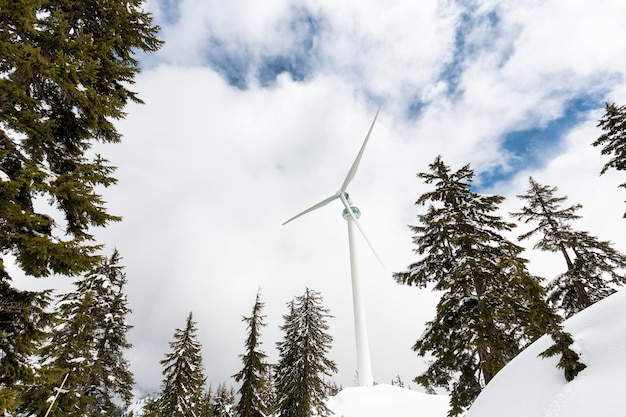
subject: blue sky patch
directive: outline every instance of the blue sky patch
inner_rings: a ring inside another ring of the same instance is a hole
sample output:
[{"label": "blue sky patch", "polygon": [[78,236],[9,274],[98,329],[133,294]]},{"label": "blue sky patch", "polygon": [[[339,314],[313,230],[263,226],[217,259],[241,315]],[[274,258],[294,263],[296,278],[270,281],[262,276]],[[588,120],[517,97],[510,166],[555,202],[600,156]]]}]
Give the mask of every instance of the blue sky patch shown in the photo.
[{"label": "blue sky patch", "polygon": [[[159,0],[158,3],[162,12],[162,15],[165,23],[169,24],[173,24],[177,22],[180,18],[179,0]],[[164,22],[157,22],[158,24],[162,24]]]},{"label": "blue sky patch", "polygon": [[[479,189],[486,189],[498,182],[510,180],[515,174],[524,169],[541,166],[543,162],[553,155],[565,135],[578,124],[585,119],[587,112],[603,106],[603,102],[597,98],[587,95],[582,95],[567,102],[562,115],[558,118],[551,121],[544,126],[509,132],[503,137],[500,147],[509,156],[506,167],[502,165],[491,171],[477,174]],[[595,138],[590,138],[590,143]]]},{"label": "blue sky patch", "polygon": [[274,54],[266,53],[261,55],[250,49],[251,45],[245,44],[241,46],[233,45],[228,45],[226,40],[213,39],[209,42],[207,56],[208,65],[221,75],[231,86],[244,90],[248,88],[249,76],[255,77],[262,87],[272,87],[280,74],[288,73],[293,81],[304,81],[310,78],[314,69],[313,63],[316,58],[315,47],[315,40],[319,34],[322,20],[312,15],[306,10],[302,8],[293,8],[290,20],[286,26],[288,31],[284,36],[293,40],[287,51],[278,51]]},{"label": "blue sky patch", "polygon": [[481,44],[470,42],[467,37],[475,30],[486,26],[489,31],[493,33],[493,38],[496,39],[500,23],[500,19],[497,13],[493,11],[483,14],[476,13],[476,6],[468,6],[466,11],[461,14],[456,28],[454,49],[451,60],[442,72],[441,79],[447,83],[449,94],[455,95],[458,91],[461,77],[463,73],[464,62],[475,57],[481,51],[490,47],[490,44]]},{"label": "blue sky patch", "polygon": [[288,73],[293,81],[304,81],[310,77],[313,71],[313,62],[316,56],[315,49],[315,40],[319,35],[322,24],[322,19],[314,16],[306,9],[294,7],[292,10],[291,20],[288,25],[292,33],[293,41],[289,53],[263,57],[258,67],[257,76],[260,83],[263,87],[269,87],[273,85],[279,75],[284,73]]},{"label": "blue sky patch", "polygon": [[210,67],[222,76],[228,83],[228,84],[241,90],[247,89],[248,85],[247,80],[247,76],[251,63],[251,59],[250,54],[246,53],[245,48],[238,48],[226,47],[223,42],[217,39],[213,39],[209,42],[207,58]]}]

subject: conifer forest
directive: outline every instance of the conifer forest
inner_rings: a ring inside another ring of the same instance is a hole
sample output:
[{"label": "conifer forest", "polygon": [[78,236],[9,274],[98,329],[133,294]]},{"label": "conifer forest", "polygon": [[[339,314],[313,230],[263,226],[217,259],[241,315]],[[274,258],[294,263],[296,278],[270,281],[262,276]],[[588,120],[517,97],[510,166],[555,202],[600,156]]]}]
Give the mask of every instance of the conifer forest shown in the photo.
[{"label": "conifer forest", "polygon": [[[142,69],[140,58],[155,53],[164,45],[152,15],[142,10],[142,1],[0,0],[0,411],[2,416],[45,417],[129,416],[135,382],[128,357],[131,306],[125,288],[134,277],[126,274],[124,253],[98,242],[93,231],[122,221],[120,214],[110,213],[101,192],[116,185],[115,166],[93,149],[96,144],[116,144],[124,139],[115,126],[126,117],[124,109],[129,102],[142,104],[141,91],[132,91],[133,82]],[[503,196],[477,193],[472,166],[450,166],[441,154],[428,166],[414,168],[425,193],[406,196],[406,206],[415,205],[416,221],[405,231],[413,243],[414,261],[388,278],[399,285],[435,293],[439,297],[434,316],[426,323],[414,323],[414,356],[430,360],[425,372],[413,374],[412,389],[449,394],[449,417],[462,415],[491,380],[515,356],[545,333],[554,343],[540,355],[559,358],[558,369],[569,382],[587,366],[574,348],[572,336],[563,329],[562,321],[610,295],[626,284],[626,256],[608,241],[579,226],[581,204],[560,193],[558,184],[545,184],[536,178],[528,178],[527,191],[516,198],[517,211],[502,214]],[[242,311],[241,326],[247,331],[238,353],[241,369],[224,380],[208,381],[199,333],[203,320],[191,311],[171,333],[168,349],[156,366],[163,372],[159,390],[147,395],[142,415],[153,417],[302,417],[331,415],[325,401],[343,388],[334,378],[339,368],[331,356],[333,312],[324,305],[324,295],[308,287],[285,303],[281,323],[268,323],[264,290],[259,284],[256,298],[250,293],[250,311]],[[606,164],[598,175],[626,169],[626,106],[608,102],[597,125],[599,136],[589,138],[589,152],[604,155]],[[552,280],[531,274],[526,254],[530,250],[556,253],[562,261],[560,273]],[[73,288],[67,292],[22,290],[13,284],[15,270],[29,278],[45,280],[53,276],[67,277]],[[263,332],[269,327],[278,329],[282,337],[271,350],[263,345]],[[405,386],[399,376],[391,384]]]}]

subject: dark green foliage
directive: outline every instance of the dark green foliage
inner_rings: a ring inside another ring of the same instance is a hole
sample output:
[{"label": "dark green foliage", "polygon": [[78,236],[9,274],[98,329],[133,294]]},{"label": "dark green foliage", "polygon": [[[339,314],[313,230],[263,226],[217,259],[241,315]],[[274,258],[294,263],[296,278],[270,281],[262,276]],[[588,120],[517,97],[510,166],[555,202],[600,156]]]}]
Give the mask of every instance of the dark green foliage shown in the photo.
[{"label": "dark green foliage", "polygon": [[209,389],[204,393],[199,411],[196,417],[213,417],[213,411],[212,390],[210,386]]},{"label": "dark green foliage", "polygon": [[[610,167],[620,171],[626,169],[626,105],[619,106],[607,103],[605,107],[605,113],[599,121],[598,126],[605,132],[597,140],[592,143],[593,146],[602,146],[601,155],[610,155],[611,159],[604,166],[601,171],[603,175]],[[619,187],[626,187],[626,183],[622,183]],[[626,212],[624,215],[626,219]]]},{"label": "dark green foliage", "polygon": [[[140,9],[142,1],[30,0],[17,2],[4,0],[0,4],[0,71],[7,76],[0,78],[0,168],[4,179],[0,183],[0,243],[3,253],[13,253],[26,275],[46,276],[52,273],[72,275],[88,270],[96,261],[94,252],[99,246],[85,243],[93,239],[88,230],[93,226],[101,226],[120,219],[107,213],[102,199],[96,192],[96,187],[114,185],[115,179],[110,176],[114,169],[99,155],[87,156],[93,141],[118,142],[120,138],[111,120],[124,117],[123,107],[129,100],[139,101],[134,93],[126,89],[140,69],[132,51],[155,51],[162,44],[155,37],[158,28],[151,24],[151,16]],[[35,200],[49,203],[48,214],[36,212]],[[54,237],[62,227],[66,235],[61,238]]]},{"label": "dark green foliage", "polygon": [[6,282],[0,280],[0,409],[10,413],[18,404],[18,393],[16,383],[20,382],[27,384],[32,384],[37,374],[32,365],[31,356],[34,355],[40,343],[49,335],[44,329],[51,324],[51,315],[45,311],[50,302],[50,295],[48,291],[39,293],[14,289]]},{"label": "dark green foliage", "polygon": [[258,349],[261,343],[259,339],[261,327],[267,326],[264,321],[266,316],[262,314],[263,309],[265,304],[260,300],[261,293],[259,289],[252,311],[252,315],[248,317],[243,317],[243,321],[247,323],[248,335],[246,342],[246,353],[241,356],[243,364],[243,369],[234,376],[235,380],[242,383],[239,392],[239,400],[235,408],[236,414],[241,417],[263,417],[271,414],[273,404],[265,402],[270,398],[266,398],[271,385],[270,374],[270,365],[266,362],[267,355]]},{"label": "dark green foliage", "polygon": [[174,339],[169,345],[171,350],[160,363],[164,366],[163,374],[164,376],[160,394],[148,408],[150,416],[167,417],[186,417],[196,413],[197,417],[203,407],[205,377],[203,373],[201,346],[196,337],[196,325],[190,312],[187,318],[185,327],[181,329],[175,329]]},{"label": "dark green foliage", "polygon": [[276,370],[275,385],[277,400],[277,417],[292,417],[327,416],[330,412],[325,403],[330,387],[323,377],[328,376],[337,371],[335,363],[327,357],[333,338],[327,333],[328,329],[327,318],[331,317],[327,309],[322,306],[323,299],[319,293],[306,288],[305,293],[289,303],[289,313],[283,316],[284,322],[280,329],[284,332],[284,339],[276,344],[280,355]]},{"label": "dark green foliage", "polygon": [[559,330],[552,332],[551,336],[555,344],[540,354],[540,356],[546,358],[561,354],[557,367],[563,369],[565,378],[568,382],[573,380],[578,374],[580,372],[586,368],[586,365],[579,362],[579,355],[570,349],[569,347],[574,342],[571,334]]},{"label": "dark green foliage", "polygon": [[562,205],[568,197],[555,197],[556,187],[543,186],[530,177],[527,194],[517,196],[527,203],[520,212],[511,214],[525,223],[535,223],[535,227],[519,237],[521,241],[539,234],[539,240],[533,247],[545,251],[562,253],[567,269],[548,285],[548,300],[557,308],[564,312],[565,317],[569,317],[581,310],[615,292],[614,286],[626,284],[626,277],[618,272],[626,267],[626,257],[612,247],[609,242],[599,240],[586,232],[573,230],[571,223],[580,217],[575,212],[583,206],[579,204],[563,208]]},{"label": "dark green foliage", "polygon": [[0,384],[0,402],[14,398],[15,384],[31,383],[23,365],[23,358],[33,353],[32,345],[43,331],[42,302],[47,296],[10,289],[10,277],[4,261],[16,262],[26,275],[40,277],[56,274],[77,276],[95,267],[103,258],[97,253],[101,246],[94,243],[90,228],[103,226],[120,218],[108,213],[98,191],[115,183],[113,168],[105,159],[89,150],[95,142],[116,142],[121,139],[112,122],[124,116],[123,108],[128,101],[140,101],[128,87],[139,70],[138,62],[133,58],[134,51],[154,52],[161,44],[156,35],[158,28],[152,24],[151,16],[141,10],[142,0],[104,0],[98,2],[83,0],[0,0],[0,288],[3,305],[1,315],[13,310],[21,312],[19,319],[14,317],[1,324],[1,338],[10,337],[11,341],[0,346],[1,362],[7,373]]},{"label": "dark green foliage", "polygon": [[431,172],[417,175],[427,184],[433,184],[435,189],[421,195],[415,204],[428,206],[426,213],[417,216],[421,224],[410,228],[415,234],[413,241],[420,259],[405,272],[393,273],[398,283],[424,288],[432,284],[432,289],[442,292],[435,317],[412,348],[421,356],[432,355],[433,359],[426,371],[414,380],[427,388],[444,387],[450,392],[450,416],[457,415],[464,411],[496,373],[528,344],[547,332],[559,329],[560,318],[544,300],[545,292],[537,277],[531,275],[526,268],[527,261],[521,257],[522,248],[506,239],[502,234],[511,230],[515,225],[494,214],[504,197],[495,195],[479,195],[470,189],[474,173],[467,165],[453,173],[439,156],[430,166]]},{"label": "dark green foliage", "polygon": [[122,354],[131,347],[125,338],[130,327],[125,321],[130,312],[124,291],[126,279],[117,249],[112,256],[76,283],[76,291],[64,294],[56,305],[58,324],[53,330],[51,339],[40,351],[42,363],[41,376],[25,394],[22,410],[36,414],[48,407],[47,398],[52,394],[65,374],[69,373],[64,389],[68,391],[59,397],[49,416],[81,416],[100,413],[113,416],[118,409],[117,402],[128,405],[132,398],[133,377],[129,369],[129,364]]}]

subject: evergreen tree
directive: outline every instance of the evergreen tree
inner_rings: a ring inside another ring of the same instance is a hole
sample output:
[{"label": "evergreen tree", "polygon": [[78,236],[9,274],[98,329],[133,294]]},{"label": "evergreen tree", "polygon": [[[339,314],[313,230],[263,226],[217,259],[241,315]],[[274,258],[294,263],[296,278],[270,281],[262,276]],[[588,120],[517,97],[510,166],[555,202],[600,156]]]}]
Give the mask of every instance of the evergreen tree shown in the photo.
[{"label": "evergreen tree", "polygon": [[112,255],[82,279],[76,282],[76,290],[62,295],[56,306],[58,313],[58,325],[53,330],[50,342],[41,349],[42,373],[40,380],[26,392],[23,410],[35,414],[45,411],[49,405],[47,400],[59,384],[64,375],[69,374],[64,387],[67,392],[60,396],[49,416],[84,416],[100,414],[113,415],[119,410],[117,402],[128,405],[132,398],[133,376],[129,369],[129,363],[124,357],[124,351],[132,346],[127,342],[126,335],[130,327],[125,320],[130,311],[124,291],[126,277],[120,262],[119,252],[115,250]]},{"label": "evergreen tree", "polygon": [[548,286],[548,300],[557,308],[564,312],[565,317],[569,317],[581,310],[615,292],[611,285],[626,285],[626,277],[616,271],[626,268],[626,257],[611,247],[610,242],[602,241],[586,232],[573,230],[571,222],[581,217],[574,213],[583,206],[578,204],[563,208],[562,205],[568,197],[555,197],[556,188],[542,185],[530,178],[527,193],[517,196],[527,203],[520,211],[511,215],[527,224],[532,222],[537,224],[533,229],[519,237],[521,241],[536,235],[541,236],[534,247],[543,251],[558,252],[562,254],[566,265],[566,271],[555,278]]},{"label": "evergreen tree", "polygon": [[225,382],[219,385],[217,390],[213,399],[213,417],[234,417],[237,415],[234,410],[235,404],[235,392],[232,387],[228,388]]},{"label": "evergreen tree", "polygon": [[415,252],[422,257],[404,272],[394,273],[395,280],[399,283],[424,288],[432,283],[434,290],[442,292],[435,316],[412,348],[421,356],[430,355],[434,358],[426,371],[414,380],[428,389],[444,386],[450,393],[450,416],[458,415],[469,406],[483,388],[507,362],[519,353],[522,348],[545,333],[560,330],[560,318],[544,299],[545,292],[538,279],[527,271],[526,262],[521,256],[523,249],[502,236],[515,226],[494,214],[504,197],[495,195],[480,195],[470,189],[474,173],[467,165],[453,173],[438,156],[430,166],[431,172],[418,174],[427,184],[434,184],[435,189],[421,195],[415,204],[429,206],[426,213],[418,216],[421,224],[410,228],[415,234],[413,241],[417,246]]},{"label": "evergreen tree", "polygon": [[[0,239],[3,254],[12,253],[25,274],[40,277],[53,273],[73,275],[88,270],[96,263],[94,252],[99,246],[88,243],[93,239],[88,230],[93,226],[103,226],[120,218],[107,213],[102,198],[96,191],[98,187],[111,185],[116,181],[110,175],[114,169],[100,155],[90,156],[87,152],[95,141],[117,143],[120,139],[112,120],[124,117],[123,108],[129,100],[141,102],[127,87],[140,69],[133,55],[135,51],[155,51],[162,44],[155,37],[158,28],[152,25],[152,17],[141,10],[141,0],[91,2],[83,0],[30,0],[20,2],[3,1],[0,10],[0,72],[5,75],[0,80],[0,166],[3,179],[0,183]],[[35,198],[39,202],[50,201],[49,211],[57,218],[36,211]],[[55,237],[55,221],[65,229],[62,237]]]},{"label": "evergreen tree", "polygon": [[266,316],[262,314],[263,309],[265,304],[260,299],[261,294],[259,289],[252,311],[252,315],[248,317],[243,316],[243,321],[247,323],[248,335],[246,342],[246,353],[241,356],[243,364],[243,369],[234,376],[235,380],[242,383],[239,393],[239,400],[235,408],[236,414],[241,417],[263,417],[270,414],[271,404],[265,403],[263,394],[267,389],[269,383],[268,379],[270,366],[267,362],[267,355],[259,349],[261,343],[259,339],[261,328],[266,325],[264,321]]},{"label": "evergreen tree", "polygon": [[194,414],[199,417],[203,404],[205,378],[203,372],[201,350],[202,348],[196,337],[196,325],[190,312],[187,318],[185,327],[181,329],[175,329],[174,340],[169,344],[171,350],[160,363],[164,366],[163,374],[164,376],[160,394],[150,409],[152,415],[160,417],[186,417]]},{"label": "evergreen tree", "polygon": [[199,413],[196,417],[213,417],[213,406],[212,389],[213,388],[209,387],[204,394],[202,400],[202,404],[200,408]]},{"label": "evergreen tree", "polygon": [[[155,37],[158,29],[152,23],[151,15],[141,10],[142,0],[105,0],[96,2],[83,0],[30,0],[16,1],[0,0],[0,299],[7,300],[0,313],[25,312],[19,320],[10,320],[2,324],[2,333],[19,336],[10,349],[0,351],[3,364],[20,364],[22,357],[32,354],[32,343],[43,330],[39,312],[42,297],[10,287],[11,278],[4,263],[9,254],[27,276],[41,277],[56,274],[77,276],[93,268],[101,260],[89,229],[120,219],[106,212],[104,201],[96,190],[116,183],[111,176],[114,169],[102,156],[88,152],[94,142],[117,142],[121,139],[112,121],[124,117],[123,108],[129,100],[138,102],[137,94],[127,89],[140,69],[133,53],[156,51],[162,43]],[[0,397],[10,391],[28,375],[14,367],[0,383]]]},{"label": "evergreen tree", "polygon": [[[592,143],[593,146],[602,146],[601,155],[610,155],[611,159],[605,164],[600,173],[604,174],[609,168],[613,168],[617,170],[626,170],[626,105],[619,106],[607,103],[605,107],[605,113],[597,125],[605,132],[597,140]],[[619,187],[626,187],[626,183],[622,183]],[[626,219],[626,212],[624,215]]]},{"label": "evergreen tree", "polygon": [[41,292],[21,291],[13,288],[6,282],[0,280],[0,409],[9,415],[13,413],[18,404],[18,389],[25,384],[32,384],[37,374],[32,362],[31,357],[38,348],[39,344],[48,338],[48,334],[45,330],[51,323],[52,315],[45,311],[51,300],[50,291]]},{"label": "evergreen tree", "polygon": [[327,357],[333,338],[327,333],[328,329],[327,319],[331,316],[328,310],[323,307],[321,294],[306,287],[305,293],[289,303],[289,313],[283,316],[284,324],[280,327],[284,334],[284,339],[277,343],[279,354],[279,362],[276,370],[275,385],[277,397],[277,416],[282,417],[294,417],[327,416],[330,412],[325,403],[330,386],[323,378],[337,371],[335,363]]},{"label": "evergreen tree", "polygon": [[393,379],[392,378],[391,385],[393,386],[397,386],[401,388],[404,388],[404,383],[401,378],[399,374]]}]

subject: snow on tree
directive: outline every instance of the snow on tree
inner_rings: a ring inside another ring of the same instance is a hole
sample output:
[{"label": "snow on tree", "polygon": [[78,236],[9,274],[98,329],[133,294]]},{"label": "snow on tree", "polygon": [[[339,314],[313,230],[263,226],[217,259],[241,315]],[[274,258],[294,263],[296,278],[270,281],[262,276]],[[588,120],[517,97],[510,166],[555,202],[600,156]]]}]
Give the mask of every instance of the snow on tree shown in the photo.
[{"label": "snow on tree", "polygon": [[126,324],[126,318],[130,311],[124,291],[126,278],[118,251],[114,250],[113,254],[82,279],[75,282],[76,290],[62,295],[56,305],[58,319],[50,340],[41,350],[41,377],[25,394],[25,400],[22,411],[38,414],[47,409],[49,398],[66,374],[68,375],[64,388],[49,416],[86,416],[101,413],[112,415],[118,411],[119,404],[128,405],[132,398],[133,376],[129,369],[129,363],[124,357],[124,351],[132,347],[125,337],[132,326]]},{"label": "snow on tree", "polygon": [[522,348],[545,333],[560,330],[560,318],[544,299],[545,291],[538,278],[530,274],[521,255],[523,248],[507,240],[503,235],[515,226],[494,214],[504,197],[493,195],[480,195],[471,190],[473,173],[468,164],[454,173],[438,156],[430,166],[430,172],[417,174],[427,184],[434,184],[434,189],[423,194],[417,199],[416,205],[428,205],[426,213],[418,215],[419,225],[410,227],[415,234],[413,241],[420,259],[403,272],[393,273],[397,283],[425,288],[431,284],[433,290],[441,292],[435,318],[427,323],[425,331],[412,348],[421,356],[433,356],[428,369],[414,380],[428,389],[443,387],[450,392],[450,416],[461,414],[502,367],[520,352]]},{"label": "snow on tree", "polygon": [[265,305],[261,300],[261,294],[260,289],[257,293],[251,316],[242,318],[247,323],[248,335],[246,342],[246,353],[240,356],[243,363],[243,369],[234,375],[234,379],[242,384],[238,391],[239,399],[235,407],[236,414],[241,417],[263,417],[271,414],[273,404],[267,402],[271,384],[270,373],[271,366],[267,363],[267,355],[259,349],[261,343],[259,339],[261,329],[266,325],[264,321],[266,317],[262,312]]},{"label": "snow on tree", "polygon": [[148,408],[147,416],[166,417],[185,417],[193,415],[199,416],[203,406],[204,393],[203,389],[206,379],[203,372],[202,358],[201,353],[202,347],[196,336],[197,329],[191,311],[187,318],[185,327],[174,331],[174,340],[169,343],[170,351],[160,363],[164,367],[163,372],[164,377],[162,383],[160,393]]},{"label": "snow on tree", "polygon": [[[626,170],[626,105],[617,106],[615,103],[611,104],[607,103],[605,107],[605,113],[599,121],[598,125],[604,132],[597,140],[592,143],[593,146],[602,146],[601,155],[610,155],[611,159],[605,164],[601,171],[601,175],[605,173],[609,168],[613,168],[619,171]],[[626,183],[622,183],[619,187],[626,187]],[[626,219],[626,212],[624,216]]]},{"label": "snow on tree", "polygon": [[527,204],[519,211],[511,215],[527,224],[532,222],[536,227],[520,236],[521,241],[536,235],[540,236],[534,248],[546,251],[562,253],[567,269],[548,284],[548,299],[553,305],[564,313],[565,317],[569,317],[616,291],[614,287],[626,284],[626,278],[622,272],[626,267],[626,257],[611,247],[610,242],[602,241],[586,232],[573,230],[571,222],[581,217],[575,213],[583,206],[578,204],[567,207],[561,207],[567,198],[554,196],[558,188],[541,185],[530,177],[529,188],[525,194],[517,196]]},{"label": "snow on tree", "polygon": [[112,121],[124,117],[123,108],[130,101],[140,102],[136,94],[127,89],[140,69],[134,53],[156,51],[162,43],[155,37],[159,27],[153,26],[151,15],[141,10],[142,0],[106,0],[95,2],[79,0],[2,1],[0,17],[0,92],[0,273],[0,315],[22,314],[18,320],[10,319],[2,324],[2,335],[17,339],[1,347],[0,356],[7,372],[0,383],[0,398],[9,398],[19,384],[30,383],[28,373],[20,364],[23,357],[32,354],[32,343],[44,329],[40,327],[40,297],[10,288],[11,278],[5,262],[16,263],[26,276],[41,277],[57,274],[76,277],[96,266],[101,259],[90,228],[104,226],[120,217],[109,214],[98,191],[115,183],[113,168],[103,157],[89,150],[95,142],[117,142],[121,139]]},{"label": "snow on tree", "polygon": [[277,405],[276,416],[281,417],[307,417],[312,415],[323,416],[328,416],[330,412],[325,403],[328,393],[332,388],[323,378],[337,371],[335,363],[327,357],[333,339],[327,332],[329,328],[327,319],[332,317],[327,309],[323,307],[321,294],[306,287],[305,293],[288,303],[289,313],[283,316],[284,323],[280,328],[284,333],[284,339],[277,343],[279,355],[279,361],[276,369],[275,386],[277,398]]},{"label": "snow on tree", "polygon": [[218,386],[215,395],[213,399],[213,412],[212,417],[234,417],[239,415],[234,411],[235,405],[235,392],[232,387],[228,388],[225,382]]}]

